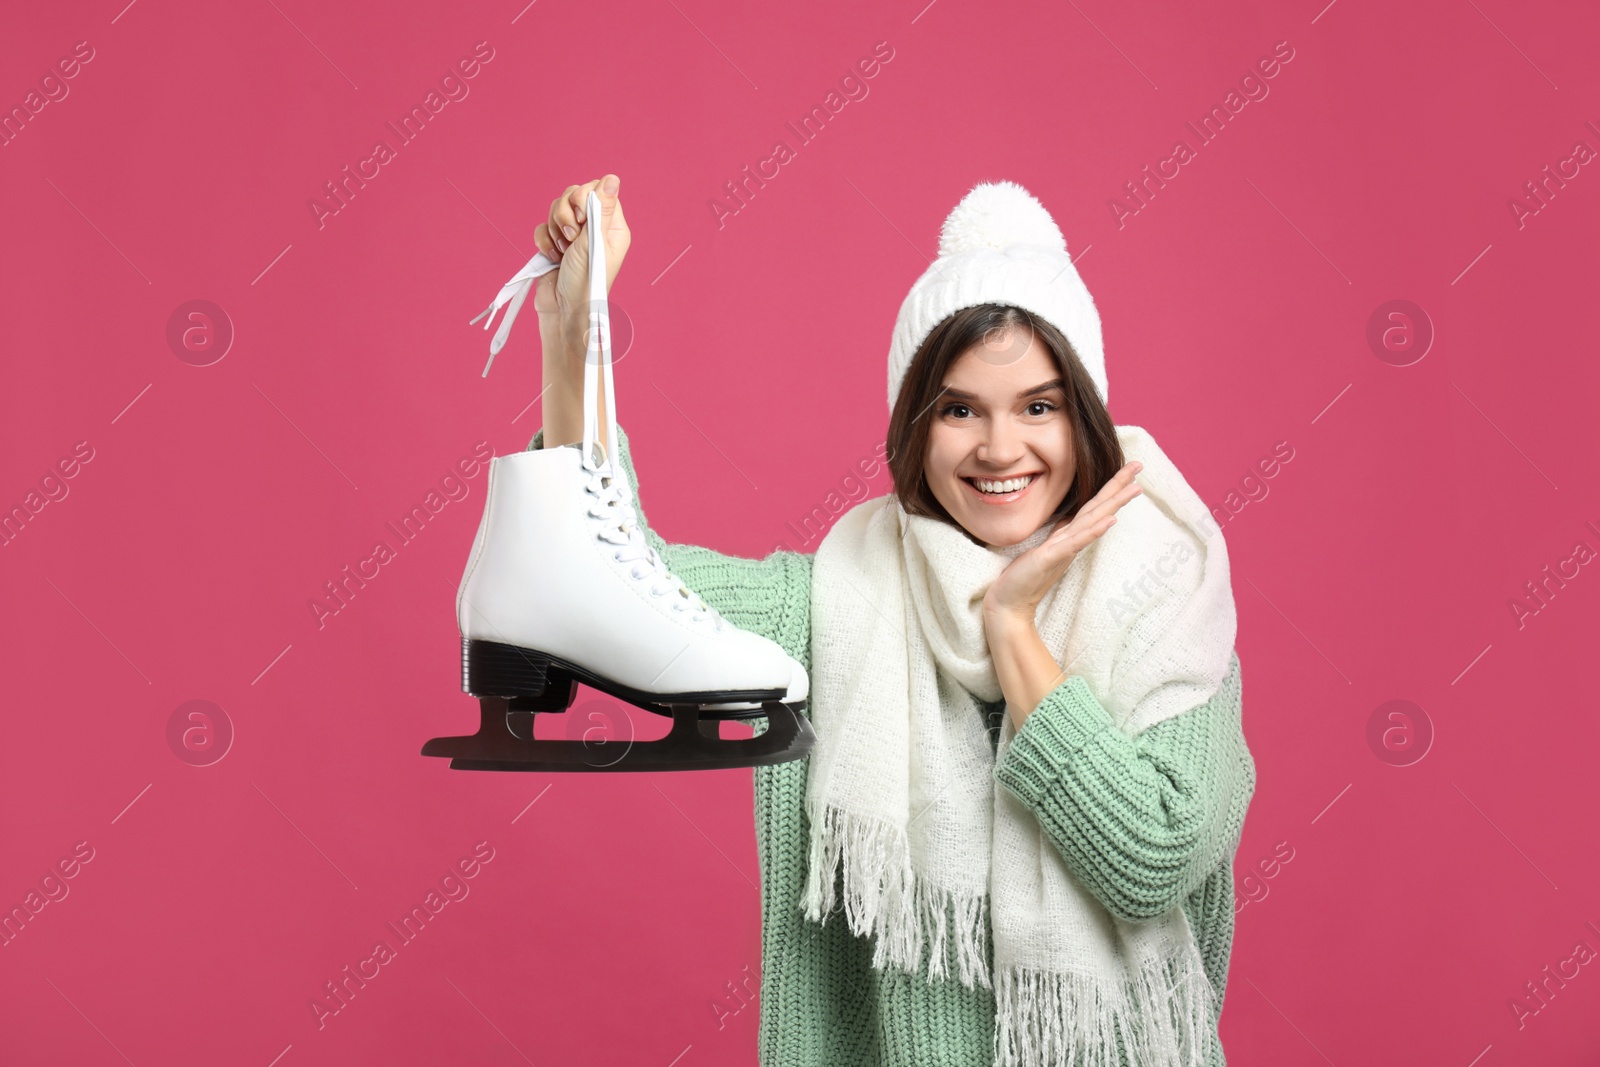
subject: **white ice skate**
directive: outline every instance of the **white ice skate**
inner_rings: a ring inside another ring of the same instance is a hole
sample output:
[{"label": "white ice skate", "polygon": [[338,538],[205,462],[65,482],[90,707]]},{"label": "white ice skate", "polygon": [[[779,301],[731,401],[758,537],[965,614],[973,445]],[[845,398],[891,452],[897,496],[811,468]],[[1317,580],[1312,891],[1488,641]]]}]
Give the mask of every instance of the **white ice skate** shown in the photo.
[{"label": "white ice skate", "polygon": [[[670,573],[637,524],[632,489],[615,456],[617,438],[599,196],[591,191],[587,203],[589,265],[590,335],[584,375],[584,441],[578,444],[500,456],[491,460],[485,508],[458,594],[457,609],[463,649],[463,690],[480,698],[481,723],[477,735],[431,739],[422,754],[449,757],[453,769],[572,771],[682,770],[754,766],[803,758],[815,740],[803,711],[807,694],[807,673],[773,641],[732,625]],[[646,710],[674,718],[670,734],[658,741],[560,741],[533,737],[536,712],[563,712],[573,703],[580,682]],[[538,277],[559,265],[539,254],[505,285],[482,318],[511,303],[491,346],[491,359],[505,343],[509,327]],[[720,740],[718,720],[765,717],[769,730],[748,739]],[[605,420],[595,410],[603,389]]]}]

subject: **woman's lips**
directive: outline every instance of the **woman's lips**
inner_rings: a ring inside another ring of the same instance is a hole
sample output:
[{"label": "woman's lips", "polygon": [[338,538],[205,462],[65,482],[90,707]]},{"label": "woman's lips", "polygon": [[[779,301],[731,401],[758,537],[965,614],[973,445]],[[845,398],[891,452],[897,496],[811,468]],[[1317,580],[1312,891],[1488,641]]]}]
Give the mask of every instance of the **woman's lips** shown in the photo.
[{"label": "woman's lips", "polygon": [[[964,478],[960,479],[965,487],[982,503],[990,505],[1004,505],[1018,501],[1031,490],[1032,486],[1039,480],[1040,475],[1034,474],[1029,477],[1028,484],[1022,488],[1009,493],[1000,494],[986,493],[976,487],[971,480]],[[995,481],[1004,481],[1009,479],[991,479]]]}]

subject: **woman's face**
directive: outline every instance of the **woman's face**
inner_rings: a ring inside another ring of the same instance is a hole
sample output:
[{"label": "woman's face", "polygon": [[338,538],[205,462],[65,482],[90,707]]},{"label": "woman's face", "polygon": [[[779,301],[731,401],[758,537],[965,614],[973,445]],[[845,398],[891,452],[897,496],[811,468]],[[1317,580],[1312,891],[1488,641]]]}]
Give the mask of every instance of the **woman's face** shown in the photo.
[{"label": "woman's face", "polygon": [[1036,336],[1025,327],[1015,327],[973,346],[955,360],[927,417],[931,418],[924,472],[934,497],[969,534],[988,545],[1000,547],[1016,544],[1037,531],[1061,505],[1073,482],[1075,470],[1070,419],[1060,370]]}]

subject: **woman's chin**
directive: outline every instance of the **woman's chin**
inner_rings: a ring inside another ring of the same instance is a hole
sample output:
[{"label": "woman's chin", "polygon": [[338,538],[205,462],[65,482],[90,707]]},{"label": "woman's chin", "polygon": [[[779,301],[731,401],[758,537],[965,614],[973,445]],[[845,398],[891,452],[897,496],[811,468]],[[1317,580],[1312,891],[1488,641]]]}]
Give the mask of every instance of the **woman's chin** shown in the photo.
[{"label": "woman's chin", "polygon": [[1038,529],[1040,522],[1033,521],[1031,515],[1019,514],[1013,516],[984,514],[963,516],[962,527],[973,537],[991,547],[1002,548],[1014,545],[1028,538]]},{"label": "woman's chin", "polygon": [[953,479],[943,492],[935,491],[935,495],[950,516],[972,538],[990,547],[1008,549],[1035,534],[1061,504],[1066,489],[1057,492],[1054,478],[1038,475],[1021,490],[998,497],[981,496],[975,486],[964,479]]}]

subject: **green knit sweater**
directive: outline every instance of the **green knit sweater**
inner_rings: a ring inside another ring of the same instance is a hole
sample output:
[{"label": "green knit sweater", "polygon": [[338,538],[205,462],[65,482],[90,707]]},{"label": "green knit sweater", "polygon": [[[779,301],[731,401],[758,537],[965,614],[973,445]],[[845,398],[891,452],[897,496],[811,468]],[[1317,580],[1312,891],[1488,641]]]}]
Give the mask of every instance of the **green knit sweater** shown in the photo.
[{"label": "green knit sweater", "polygon": [[[995,770],[997,781],[1027,805],[1075,878],[1115,916],[1130,922],[1151,919],[1180,904],[1194,932],[1220,1011],[1234,931],[1233,859],[1255,783],[1255,767],[1242,732],[1239,663],[1235,653],[1229,677],[1211,701],[1129,737],[1121,733],[1078,675],[1070,676],[1030,713]],[[758,1044],[762,1067],[988,1067],[992,1062],[995,1003],[991,990],[872,968],[872,940],[851,934],[841,912],[820,926],[804,919],[799,903],[807,871],[809,822],[804,806],[809,758],[754,769],[755,825],[762,882],[762,978]],[[664,542],[646,523],[626,435],[619,430],[619,459],[635,492],[638,521],[673,573],[732,623],[768,637],[810,669],[810,555],[778,550],[759,561],[726,555],[704,547]],[[1213,1018],[1206,1067],[1222,1067],[1225,1061]],[[528,448],[542,448],[542,429]],[[989,708],[991,725],[1004,703]]]}]

